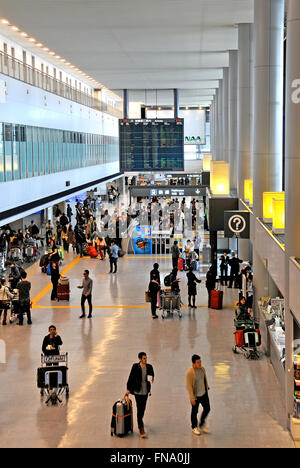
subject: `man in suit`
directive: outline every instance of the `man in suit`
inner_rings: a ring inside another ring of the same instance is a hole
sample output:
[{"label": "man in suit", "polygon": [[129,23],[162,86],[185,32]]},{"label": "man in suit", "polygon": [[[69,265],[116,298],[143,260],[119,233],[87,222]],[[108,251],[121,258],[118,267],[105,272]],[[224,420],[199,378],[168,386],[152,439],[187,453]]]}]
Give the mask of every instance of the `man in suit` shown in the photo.
[{"label": "man in suit", "polygon": [[225,281],[225,286],[227,286],[228,271],[229,259],[229,258],[226,251],[220,258],[221,262],[220,266],[221,274],[221,285],[223,286]]},{"label": "man in suit", "polygon": [[234,252],[233,251],[231,259],[229,260],[229,264],[231,268],[229,289],[230,287],[231,289],[234,283],[237,279],[239,275],[240,271],[240,265],[243,261],[236,257]]}]

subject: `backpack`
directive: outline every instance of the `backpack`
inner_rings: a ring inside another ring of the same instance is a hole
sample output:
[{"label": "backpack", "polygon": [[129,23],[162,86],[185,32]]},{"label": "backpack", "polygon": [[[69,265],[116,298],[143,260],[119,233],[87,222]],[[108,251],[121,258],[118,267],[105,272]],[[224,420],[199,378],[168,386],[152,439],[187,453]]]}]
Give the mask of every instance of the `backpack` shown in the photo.
[{"label": "backpack", "polygon": [[171,285],[171,274],[169,274],[169,275],[165,277],[164,282],[164,283],[166,287],[170,287]]}]

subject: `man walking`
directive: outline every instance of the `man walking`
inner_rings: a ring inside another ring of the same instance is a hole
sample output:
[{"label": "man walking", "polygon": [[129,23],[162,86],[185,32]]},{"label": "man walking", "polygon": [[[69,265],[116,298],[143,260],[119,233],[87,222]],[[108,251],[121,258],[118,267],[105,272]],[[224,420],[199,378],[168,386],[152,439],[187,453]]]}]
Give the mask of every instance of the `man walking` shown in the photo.
[{"label": "man walking", "polygon": [[[194,435],[201,436],[201,431],[206,434],[210,434],[210,432],[205,425],[206,419],[210,411],[210,405],[208,393],[209,389],[208,382],[205,369],[202,366],[201,359],[199,355],[192,355],[192,367],[187,371],[186,376],[186,385],[192,407],[191,419],[192,425],[192,431]],[[199,426],[198,428],[198,413],[200,403],[203,408],[203,410]]]},{"label": "man walking", "polygon": [[81,286],[78,286],[79,289],[83,289],[82,294],[81,302],[82,314],[79,319],[85,318],[85,303],[87,299],[89,306],[89,313],[88,318],[92,318],[92,297],[93,281],[89,276],[89,271],[85,270],[83,274],[84,278]]},{"label": "man walking", "polygon": [[229,257],[227,256],[227,252],[224,252],[220,259],[221,263],[220,262],[221,278],[221,285],[224,285],[224,281],[225,282],[225,286],[227,286],[228,273]]},{"label": "man walking", "polygon": [[229,288],[233,288],[232,287],[239,275],[240,271],[240,264],[243,263],[243,260],[241,260],[235,256],[235,255],[234,251],[232,254],[232,258],[229,260],[229,264],[231,268],[230,281]]},{"label": "man walking", "polygon": [[154,371],[152,365],[147,363],[147,357],[146,353],[142,352],[138,354],[139,363],[134,364],[131,371],[127,384],[127,388],[126,395],[132,394],[135,395],[137,410],[137,416],[138,426],[140,433],[140,438],[145,438],[147,435],[144,429],[144,424],[143,420],[147,404],[148,396],[151,392],[151,382],[153,385],[154,379]]},{"label": "man walking", "polygon": [[[114,240],[111,242],[110,253],[110,273],[117,273],[117,266],[119,255],[119,249]],[[114,267],[114,272],[113,270]]]},{"label": "man walking", "polygon": [[171,249],[172,257],[173,270],[174,268],[178,268],[178,260],[180,256],[180,251],[178,245],[178,241],[174,241],[174,243]]},{"label": "man walking", "polygon": [[19,312],[18,317],[19,321],[18,325],[22,326],[23,324],[23,316],[26,312],[27,317],[27,321],[28,325],[32,324],[30,305],[30,296],[31,284],[27,279],[27,274],[24,270],[21,273],[21,279],[17,285],[15,289],[19,290]]}]

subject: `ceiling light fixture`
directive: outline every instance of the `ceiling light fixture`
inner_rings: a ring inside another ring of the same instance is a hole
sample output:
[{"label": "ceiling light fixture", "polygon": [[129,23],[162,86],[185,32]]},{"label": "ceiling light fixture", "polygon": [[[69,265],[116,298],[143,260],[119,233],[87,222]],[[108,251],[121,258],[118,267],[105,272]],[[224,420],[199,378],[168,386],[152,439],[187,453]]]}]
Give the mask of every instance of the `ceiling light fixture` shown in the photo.
[{"label": "ceiling light fixture", "polygon": [[17,32],[21,30],[17,27],[15,26],[13,26],[11,27],[13,31]]},{"label": "ceiling light fixture", "polygon": [[29,37],[29,41],[33,43],[36,43],[37,42],[36,39],[31,37],[30,39]]},{"label": "ceiling light fixture", "polygon": [[4,19],[1,19],[1,23],[7,25],[9,25],[10,24],[8,20]]},{"label": "ceiling light fixture", "polygon": [[28,37],[28,34],[24,32],[22,32],[19,34],[23,37]]}]

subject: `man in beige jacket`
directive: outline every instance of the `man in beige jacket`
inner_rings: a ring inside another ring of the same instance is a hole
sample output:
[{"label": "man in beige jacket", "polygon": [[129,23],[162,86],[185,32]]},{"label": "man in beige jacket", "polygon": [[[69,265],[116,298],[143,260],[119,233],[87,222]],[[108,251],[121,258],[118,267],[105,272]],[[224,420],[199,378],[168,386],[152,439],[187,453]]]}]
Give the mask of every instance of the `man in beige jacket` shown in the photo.
[{"label": "man in beige jacket", "polygon": [[[195,435],[200,436],[202,432],[209,435],[210,431],[205,427],[205,422],[208,415],[210,411],[210,405],[208,393],[209,389],[207,377],[205,369],[202,366],[201,358],[197,355],[192,355],[192,367],[187,371],[186,378],[186,385],[192,407],[191,421],[192,423],[192,431]],[[200,403],[203,408],[203,412],[201,418],[199,428],[198,427],[198,412]]]}]

